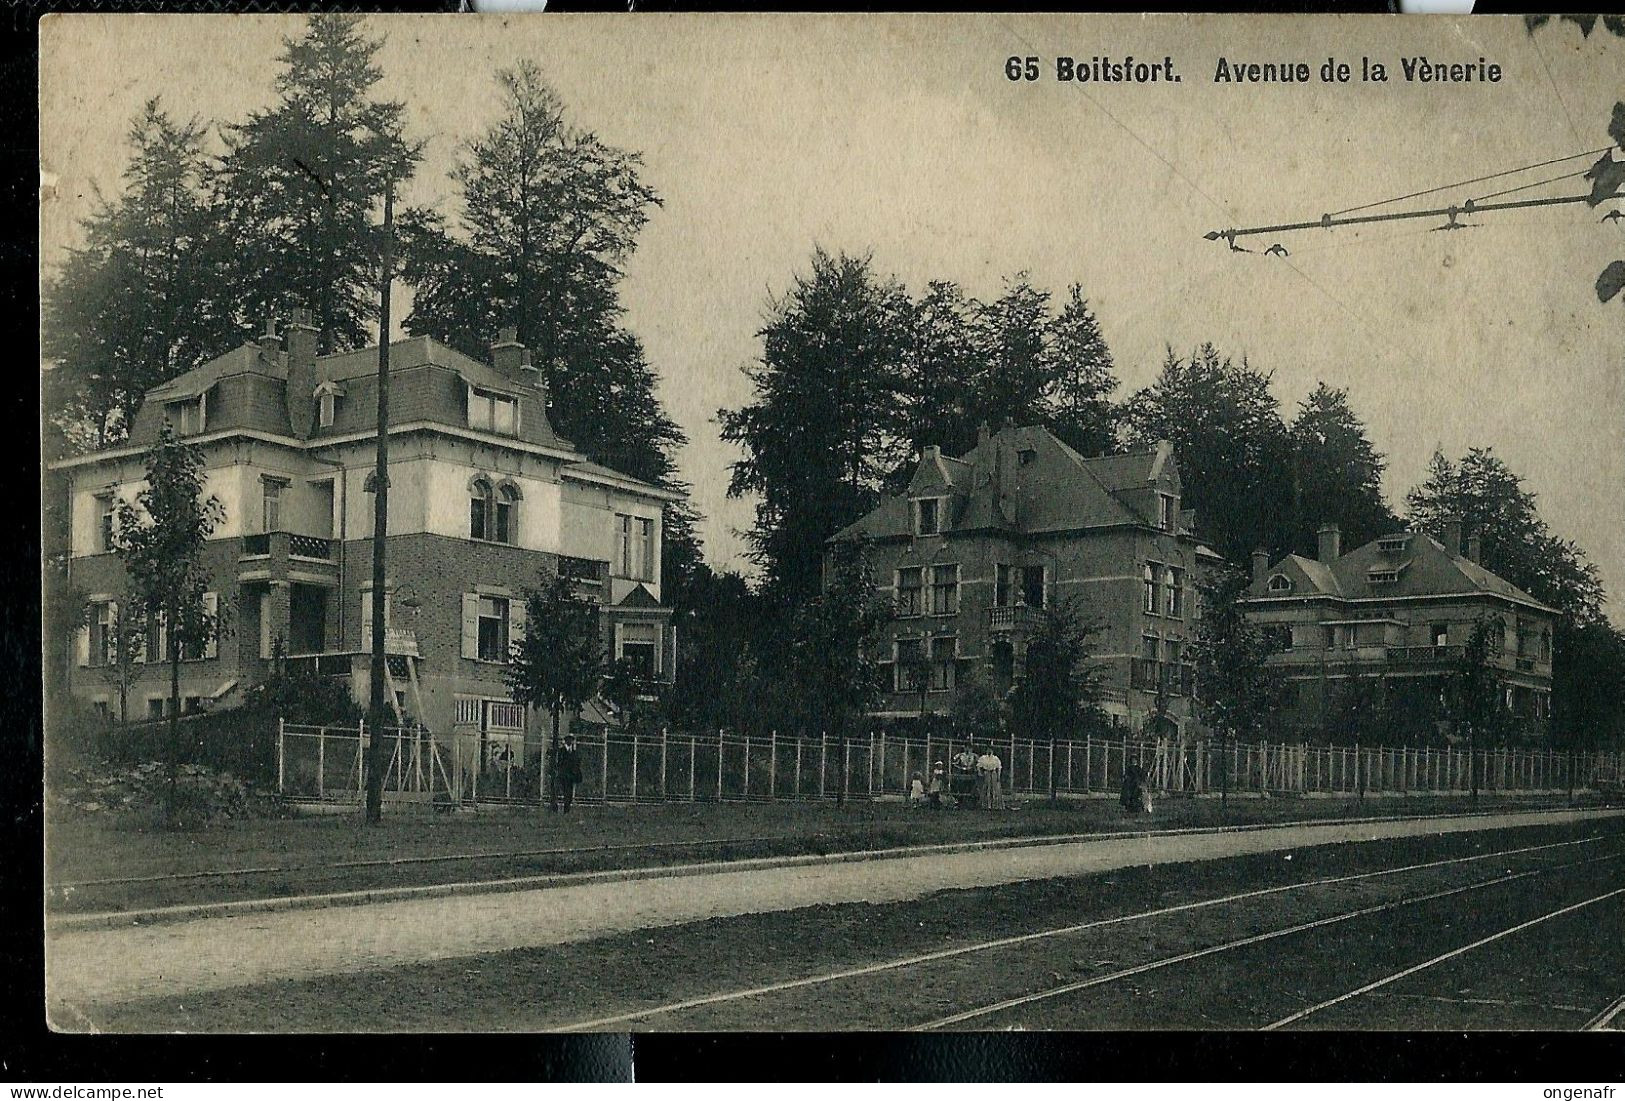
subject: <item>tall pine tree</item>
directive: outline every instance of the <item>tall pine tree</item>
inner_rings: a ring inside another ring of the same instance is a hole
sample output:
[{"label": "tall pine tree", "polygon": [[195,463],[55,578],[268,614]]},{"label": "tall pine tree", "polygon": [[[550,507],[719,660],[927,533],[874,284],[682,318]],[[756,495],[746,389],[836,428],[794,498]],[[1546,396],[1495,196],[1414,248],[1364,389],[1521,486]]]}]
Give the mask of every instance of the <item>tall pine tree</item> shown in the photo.
[{"label": "tall pine tree", "polygon": [[206,127],[196,119],[176,121],[154,97],[132,121],[128,133],[130,155],[117,198],[103,199],[81,224],[84,244],[70,250],[60,270],[46,285],[43,302],[42,351],[53,364],[44,381],[56,444],[63,452],[90,449],[123,436],[147,390],[221,352],[229,341],[234,327],[219,309],[211,250],[218,237],[216,213],[204,191]]},{"label": "tall pine tree", "polygon": [[1072,285],[1058,315],[1047,325],[1046,372],[1049,386],[1046,393],[1047,421],[1051,430],[1064,442],[1084,456],[1103,455],[1116,450],[1119,413],[1111,398],[1118,385],[1113,358],[1096,318],[1077,283]]},{"label": "tall pine tree", "polygon": [[1311,557],[1316,553],[1317,531],[1324,522],[1339,525],[1345,548],[1359,547],[1396,526],[1398,522],[1383,499],[1381,484],[1385,461],[1367,438],[1364,426],[1349,404],[1347,391],[1321,383],[1302,403],[1289,429],[1294,483],[1294,552]]},{"label": "tall pine tree", "polygon": [[227,151],[217,169],[215,186],[228,228],[220,260],[240,330],[251,330],[295,305],[313,310],[322,352],[360,347],[371,340],[368,324],[376,315],[376,267],[379,239],[374,216],[389,183],[409,180],[422,149],[404,137],[404,104],[375,98],[374,87],[383,75],[375,59],[384,39],[366,36],[358,14],[312,15],[302,37],[285,38],[275,104],[226,129]]}]

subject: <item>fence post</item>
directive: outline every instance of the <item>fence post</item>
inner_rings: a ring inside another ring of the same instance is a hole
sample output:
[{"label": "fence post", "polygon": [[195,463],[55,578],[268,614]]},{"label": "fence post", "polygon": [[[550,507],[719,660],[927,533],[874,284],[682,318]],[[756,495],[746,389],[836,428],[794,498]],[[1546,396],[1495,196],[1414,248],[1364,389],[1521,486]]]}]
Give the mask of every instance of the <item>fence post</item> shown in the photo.
[{"label": "fence post", "polygon": [[802,793],[801,788],[801,773],[802,737],[798,731],[795,737],[795,761],[793,773],[794,784],[793,797],[799,800]]},{"label": "fence post", "polygon": [[317,778],[318,800],[325,800],[325,736],[326,726],[318,727],[318,773]]},{"label": "fence post", "polygon": [[279,716],[278,723],[277,762],[277,786],[279,794],[285,793],[285,719]]},{"label": "fence post", "polygon": [[777,766],[776,743],[776,729],[770,732],[770,762],[769,795],[770,800],[776,800],[776,776]]},{"label": "fence post", "polygon": [[825,797],[827,765],[827,731],[820,731],[820,741],[819,798]]},{"label": "fence post", "polygon": [[1086,734],[1085,750],[1084,785],[1084,793],[1092,791],[1092,734]]},{"label": "fence post", "polygon": [[743,778],[742,791],[743,798],[748,801],[750,793],[750,751],[751,745],[750,736],[747,732],[744,736]]},{"label": "fence post", "polygon": [[718,744],[717,767],[717,803],[721,802],[723,798],[723,780],[724,770],[723,766],[724,754],[724,730],[718,727]]},{"label": "fence post", "polygon": [[[887,761],[885,732],[882,730],[879,734],[879,772],[881,791],[885,790],[885,770]],[[874,769],[872,765],[871,770],[871,797],[874,793]],[[874,734],[871,732],[871,759],[873,756]],[[906,790],[908,777],[904,775],[904,785]]]},{"label": "fence post", "polygon": [[637,734],[633,732],[632,738],[631,783],[631,800],[634,805],[638,803],[638,781],[639,747]]},{"label": "fence post", "polygon": [[667,727],[662,727],[661,732],[660,781],[660,795],[662,802],[668,798],[668,751],[669,731]]},{"label": "fence post", "polygon": [[849,790],[850,768],[851,738],[843,738],[842,751],[842,772],[841,788],[844,792]]},{"label": "fence post", "polygon": [[696,793],[696,770],[697,748],[697,735],[691,735],[689,741],[690,746],[689,769],[689,787],[688,798],[690,802],[695,801]]}]

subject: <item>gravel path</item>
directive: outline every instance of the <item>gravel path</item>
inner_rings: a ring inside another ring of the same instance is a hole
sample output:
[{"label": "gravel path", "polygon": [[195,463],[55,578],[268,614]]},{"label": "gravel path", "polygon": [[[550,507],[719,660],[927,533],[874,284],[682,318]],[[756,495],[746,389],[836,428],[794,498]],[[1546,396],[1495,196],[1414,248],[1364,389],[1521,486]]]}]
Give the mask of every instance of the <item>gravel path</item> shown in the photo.
[{"label": "gravel path", "polygon": [[737,871],[282,912],[252,913],[141,927],[47,932],[47,990],[53,1022],[72,1029],[77,1007],[141,996],[170,995],[276,980],[382,969],[397,964],[585,940],[592,937],[711,918],[843,902],[898,902],[945,889],[1094,873],[1135,865],[1203,860],[1332,843],[1574,822],[1625,815],[1625,810],[1510,813],[1467,818],[1285,827],[1243,832],[1115,839],[818,865]]}]

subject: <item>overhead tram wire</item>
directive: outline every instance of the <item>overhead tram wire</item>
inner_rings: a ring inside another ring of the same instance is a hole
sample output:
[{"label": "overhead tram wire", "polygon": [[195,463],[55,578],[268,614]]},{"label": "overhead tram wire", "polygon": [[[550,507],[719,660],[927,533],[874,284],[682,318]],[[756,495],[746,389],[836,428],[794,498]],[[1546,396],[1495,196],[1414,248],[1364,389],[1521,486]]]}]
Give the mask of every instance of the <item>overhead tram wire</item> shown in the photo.
[{"label": "overhead tram wire", "polygon": [[1321,215],[1318,220],[1279,224],[1257,227],[1214,230],[1204,235],[1205,240],[1226,242],[1236,252],[1235,240],[1240,237],[1264,234],[1274,234],[1418,218],[1449,217],[1453,226],[1458,216],[1507,210],[1585,202],[1590,196],[1583,194],[1492,202],[1483,201],[1586,175],[1584,171],[1570,173],[1493,192],[1444,207],[1371,214],[1355,213],[1443,191],[1458,190],[1469,185],[1520,174],[1538,168],[1608,152],[1613,147],[1605,147],[1502,171]]},{"label": "overhead tram wire", "polygon": [[1353,213],[1445,191],[1453,190],[1473,184],[1500,178],[1589,156],[1596,156],[1608,151],[1612,146],[1606,146],[1598,149],[1573,154],[1481,176],[1353,207],[1331,212],[1332,217]]}]

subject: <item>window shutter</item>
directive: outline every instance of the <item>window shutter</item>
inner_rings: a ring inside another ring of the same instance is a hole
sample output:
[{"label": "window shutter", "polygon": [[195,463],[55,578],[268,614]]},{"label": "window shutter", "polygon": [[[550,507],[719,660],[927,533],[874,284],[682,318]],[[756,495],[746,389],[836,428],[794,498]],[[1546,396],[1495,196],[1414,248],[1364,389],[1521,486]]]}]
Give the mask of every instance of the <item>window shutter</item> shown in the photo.
[{"label": "window shutter", "polygon": [[509,635],[510,647],[521,643],[525,640],[526,620],[526,608],[524,600],[518,596],[509,600]]},{"label": "window shutter", "polygon": [[478,659],[478,623],[480,600],[478,593],[463,593],[462,597],[461,618],[461,654],[463,658]]},{"label": "window shutter", "polygon": [[[218,628],[218,594],[214,592],[205,592],[202,599],[204,612],[209,618],[211,628]],[[218,656],[218,630],[211,630],[202,655],[206,658],[214,658]]]},{"label": "window shutter", "polygon": [[88,623],[82,623],[76,630],[76,662],[78,666],[85,667],[89,665],[90,629]]},{"label": "window shutter", "polygon": [[169,660],[169,637],[166,617],[162,611],[154,613],[157,619],[158,625],[157,639],[159,660],[166,662]]},{"label": "window shutter", "polygon": [[361,594],[361,623],[360,634],[362,651],[369,654],[372,649],[372,611],[373,593],[369,590],[364,590]]}]

